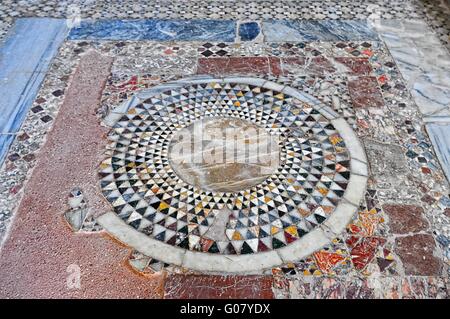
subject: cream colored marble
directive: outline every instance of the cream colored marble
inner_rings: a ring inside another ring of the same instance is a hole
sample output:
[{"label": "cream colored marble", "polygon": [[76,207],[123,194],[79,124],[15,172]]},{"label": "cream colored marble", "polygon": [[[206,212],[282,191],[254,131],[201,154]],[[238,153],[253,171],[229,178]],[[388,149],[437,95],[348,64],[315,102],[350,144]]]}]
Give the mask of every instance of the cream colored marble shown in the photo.
[{"label": "cream colored marble", "polygon": [[249,188],[262,182],[276,171],[279,165],[280,154],[278,136],[273,136],[265,129],[251,122],[237,118],[230,118],[210,117],[195,122],[177,132],[172,139],[169,148],[169,158],[171,166],[178,176],[186,182],[203,190],[218,192],[235,192]]}]

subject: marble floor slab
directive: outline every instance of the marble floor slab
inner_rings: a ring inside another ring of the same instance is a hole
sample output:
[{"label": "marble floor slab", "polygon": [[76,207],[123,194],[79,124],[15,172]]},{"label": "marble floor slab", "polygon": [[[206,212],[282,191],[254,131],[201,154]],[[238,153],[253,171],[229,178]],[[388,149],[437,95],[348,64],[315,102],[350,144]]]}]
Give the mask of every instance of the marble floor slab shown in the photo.
[{"label": "marble floor slab", "polygon": [[425,22],[421,20],[381,20],[374,25],[381,37],[387,45],[395,59],[422,114],[427,117],[437,117],[450,116],[450,54],[442,45]]},{"label": "marble floor slab", "polygon": [[305,21],[298,20],[296,21],[263,21],[262,25],[263,31],[266,41],[271,42],[283,42],[314,41],[318,40],[327,41],[368,40],[376,40],[378,36],[367,24],[365,20],[349,20]]},{"label": "marble floor slab", "polygon": [[19,129],[30,107],[36,96],[54,55],[65,38],[67,31],[65,21],[58,19],[42,19],[29,18],[18,20],[10,32],[0,49],[0,93],[2,97],[0,117],[0,163],[2,162],[15,134]]},{"label": "marble floor slab", "polygon": [[439,159],[441,166],[445,173],[448,181],[450,181],[450,123],[431,123],[426,125],[427,131],[433,144],[436,153]]}]

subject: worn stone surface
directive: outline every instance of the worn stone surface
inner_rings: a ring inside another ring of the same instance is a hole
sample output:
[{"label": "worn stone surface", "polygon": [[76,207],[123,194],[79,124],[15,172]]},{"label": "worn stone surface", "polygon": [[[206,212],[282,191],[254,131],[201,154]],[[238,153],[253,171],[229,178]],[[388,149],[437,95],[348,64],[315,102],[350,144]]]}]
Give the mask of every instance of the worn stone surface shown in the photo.
[{"label": "worn stone surface", "polygon": [[198,66],[197,73],[200,74],[227,75],[237,74],[244,75],[256,74],[257,75],[271,74],[277,76],[281,74],[280,59],[275,57],[245,57],[241,58],[235,57],[215,57],[213,58],[200,58],[198,61]]},{"label": "worn stone surface", "polygon": [[405,273],[408,275],[437,276],[441,274],[442,266],[442,262],[434,255],[436,251],[436,247],[434,239],[431,235],[425,234],[417,234],[409,236],[397,238],[395,251],[399,256],[405,269]]},{"label": "worn stone surface", "polygon": [[216,276],[212,275],[208,276],[203,276],[169,275],[166,280],[164,298],[169,299],[247,299],[269,299],[273,298],[273,294],[272,290],[273,280],[272,276]]},{"label": "worn stone surface", "polygon": [[169,160],[174,171],[185,181],[204,190],[219,192],[234,192],[244,190],[261,183],[278,169],[280,162],[279,140],[275,136],[271,136],[267,130],[249,121],[233,118],[214,117],[203,120],[198,120],[177,132],[173,137],[169,146]]},{"label": "worn stone surface", "polygon": [[[379,89],[377,81],[375,77],[357,77],[349,80],[348,85],[349,92],[352,100],[353,106],[357,108],[379,107],[383,107],[384,105],[383,97]],[[352,66],[357,70],[361,67]]]},{"label": "worn stone surface", "polygon": [[395,205],[387,204],[382,207],[389,217],[389,224],[391,232],[395,234],[404,234],[423,231],[426,231],[429,226],[428,222],[424,218],[424,212],[422,207],[411,205]]},{"label": "worn stone surface", "polygon": [[367,58],[360,58],[340,57],[336,57],[334,60],[344,66],[350,74],[361,75],[368,75],[372,72],[372,68]]},{"label": "worn stone surface", "polygon": [[408,186],[401,182],[403,181],[408,172],[408,166],[405,158],[403,155],[403,149],[398,145],[381,143],[373,140],[366,139],[364,142],[365,149],[368,156],[370,168],[370,172],[377,182],[385,188],[400,188],[400,184],[403,184],[402,188]]},{"label": "worn stone surface", "polygon": [[[95,115],[95,110],[98,106],[101,91],[108,75],[112,60],[97,53],[89,53],[83,59],[74,75],[59,116],[56,120],[47,140],[38,157],[38,162],[31,178],[25,188],[25,194],[17,213],[18,222],[13,224],[10,235],[1,250],[0,265],[1,297],[42,298],[100,298],[161,297],[163,276],[157,275],[150,280],[136,276],[126,268],[121,265],[127,257],[127,250],[115,242],[99,235],[93,236],[80,236],[71,233],[63,220],[62,213],[68,208],[67,197],[73,188],[79,186],[86,190],[86,196],[97,213],[101,213],[108,209],[97,188],[96,168],[101,159],[106,140],[98,137],[105,134],[105,129],[101,127]],[[79,287],[76,280],[70,279],[80,271]]]},{"label": "worn stone surface", "polygon": [[[105,104],[113,108],[139,90],[183,75],[197,73],[197,56],[240,56],[253,57],[280,56],[281,74],[275,79],[267,71],[267,63],[253,74],[308,92],[344,116],[352,124],[358,135],[378,145],[365,144],[371,169],[369,193],[348,229],[348,234],[342,234],[319,253],[280,269],[289,279],[279,281],[280,292],[277,296],[302,298],[312,296],[360,298],[443,298],[448,290],[448,280],[442,277],[427,277],[426,266],[416,267],[423,260],[413,260],[401,246],[404,234],[392,235],[392,217],[383,211],[374,194],[379,195],[383,205],[410,203],[423,205],[422,222],[414,218],[411,225],[397,225],[401,231],[411,230],[423,232],[426,226],[436,234],[436,239],[443,251],[448,243],[449,202],[448,188],[427,137],[423,130],[423,122],[396,65],[382,42],[317,42],[268,44],[181,43],[73,43],[63,47],[63,52],[78,52],[72,56],[63,54],[63,59],[57,61],[57,67],[65,69],[70,59],[76,61],[78,53],[97,46],[104,52],[119,57],[104,94]],[[30,129],[17,138],[17,143],[6,162],[7,172],[0,176],[6,181],[2,191],[11,198],[22,190],[24,172],[33,167],[40,146]],[[65,97],[64,83],[68,73],[56,72],[48,79],[54,87],[47,85],[32,109],[32,123],[39,123],[48,129],[53,123],[56,113],[47,111],[57,109],[58,101]],[[355,80],[355,76],[374,77],[385,103],[384,107],[353,107],[351,92],[348,80]],[[410,247],[428,260],[428,248],[430,235],[414,240],[417,247]],[[306,275],[297,279],[302,289],[288,289],[296,285],[290,275],[295,272]],[[240,16],[241,12],[230,13],[225,8],[223,13],[211,13],[216,16]],[[251,13],[263,17],[280,15],[275,11]],[[61,206],[55,207],[61,215],[66,208],[67,191]],[[389,239],[385,244],[371,242],[370,237]],[[135,266],[140,266],[150,260],[136,257]],[[107,267],[123,267],[125,258],[120,263],[109,262]],[[403,2],[401,10],[410,15],[410,7]],[[10,215],[1,207],[0,221]],[[220,240],[214,228],[208,236]],[[20,275],[19,280],[33,280],[32,276]],[[354,235],[358,239],[346,244],[347,238]],[[417,276],[402,276],[411,272],[411,266]],[[320,13],[314,12],[309,16],[316,19]],[[321,278],[328,275],[336,276],[331,280]],[[220,229],[227,222],[219,219]],[[153,287],[154,275],[148,274]],[[21,283],[17,286],[23,291],[25,284]],[[237,69],[231,68],[229,72],[239,73]],[[297,13],[282,13],[305,15],[305,11]],[[46,133],[37,133],[41,139]],[[101,273],[100,279],[108,278]],[[350,15],[362,13],[357,10]],[[245,12],[255,10],[243,8]],[[165,12],[169,16],[177,13]]]}]

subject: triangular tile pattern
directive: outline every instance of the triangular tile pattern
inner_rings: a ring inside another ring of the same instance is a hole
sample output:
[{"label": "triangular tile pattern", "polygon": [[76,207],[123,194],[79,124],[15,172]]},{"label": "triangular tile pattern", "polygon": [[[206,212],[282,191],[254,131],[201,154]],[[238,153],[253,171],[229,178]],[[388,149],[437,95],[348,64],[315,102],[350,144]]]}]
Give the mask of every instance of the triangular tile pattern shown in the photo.
[{"label": "triangular tile pattern", "polygon": [[[350,175],[349,155],[343,140],[330,122],[314,108],[294,98],[268,88],[238,83],[208,82],[168,90],[142,101],[123,115],[115,125],[111,136],[111,156],[100,165],[101,186],[104,195],[113,206],[115,211],[126,223],[152,238],[187,249],[211,253],[232,254],[249,254],[283,247],[303,236],[326,219],[333,211],[346,189]],[[254,122],[280,137],[281,157],[279,170],[259,185],[236,193],[219,193],[204,191],[186,183],[174,173],[168,159],[168,147],[173,133],[199,119],[218,117],[235,117]],[[219,210],[226,208],[232,211],[225,232],[228,241],[214,241],[204,236]]]}]

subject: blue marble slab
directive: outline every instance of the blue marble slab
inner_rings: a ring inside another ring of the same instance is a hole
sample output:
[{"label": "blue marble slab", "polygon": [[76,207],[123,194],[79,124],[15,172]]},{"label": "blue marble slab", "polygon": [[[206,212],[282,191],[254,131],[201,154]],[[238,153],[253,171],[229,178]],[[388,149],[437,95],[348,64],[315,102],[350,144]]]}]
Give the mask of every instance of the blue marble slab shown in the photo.
[{"label": "blue marble slab", "polygon": [[257,22],[244,22],[239,25],[238,35],[242,41],[251,41],[255,39],[260,33],[260,28]]},{"label": "blue marble slab", "polygon": [[0,107],[0,164],[13,140],[14,135],[19,129],[25,117],[37,94],[51,61],[67,34],[66,20],[61,19],[39,18],[17,19],[0,49],[0,95],[2,99]]},{"label": "blue marble slab", "polygon": [[15,137],[14,135],[10,134],[1,134],[0,137],[0,156],[1,154],[0,164],[3,162],[4,158],[6,155],[10,145],[11,145]]},{"label": "blue marble slab", "polygon": [[364,20],[317,20],[313,21],[305,20],[268,20],[262,22],[262,27],[263,33],[267,42],[287,42],[316,41],[346,41],[369,40],[378,40],[378,36],[376,32],[370,28]]},{"label": "blue marble slab", "polygon": [[72,29],[68,37],[71,40],[144,40],[167,41],[175,40],[184,41],[211,41],[234,42],[236,33],[236,22],[228,20],[165,20],[149,19],[147,20],[85,20],[81,22],[80,26]]},{"label": "blue marble slab", "polygon": [[450,118],[450,57],[449,52],[442,45],[439,39],[425,22],[420,20],[394,20],[390,19],[381,21],[382,23],[376,24],[377,30],[387,46],[398,67],[404,78],[411,88],[411,93],[422,114],[435,120],[440,120],[441,116]]},{"label": "blue marble slab", "polygon": [[448,181],[450,182],[450,123],[431,123],[426,125],[427,132],[432,142],[435,152],[436,153],[442,168],[446,176]]}]

